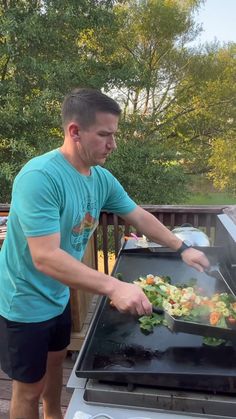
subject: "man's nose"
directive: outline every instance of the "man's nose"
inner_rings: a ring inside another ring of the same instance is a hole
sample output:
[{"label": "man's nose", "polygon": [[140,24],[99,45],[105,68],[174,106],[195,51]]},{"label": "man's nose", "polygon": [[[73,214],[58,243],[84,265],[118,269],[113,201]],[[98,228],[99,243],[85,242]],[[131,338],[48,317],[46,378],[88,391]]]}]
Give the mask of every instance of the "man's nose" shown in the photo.
[{"label": "man's nose", "polygon": [[114,150],[117,148],[115,137],[112,135],[107,145],[108,145],[108,148]]}]

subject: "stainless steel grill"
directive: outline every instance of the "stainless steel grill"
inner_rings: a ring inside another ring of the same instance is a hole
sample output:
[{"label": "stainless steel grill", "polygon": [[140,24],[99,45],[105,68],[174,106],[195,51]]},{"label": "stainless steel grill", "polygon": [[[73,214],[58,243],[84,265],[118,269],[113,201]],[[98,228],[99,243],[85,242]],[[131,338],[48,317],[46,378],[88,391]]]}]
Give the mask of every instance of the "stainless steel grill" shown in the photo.
[{"label": "stainless steel grill", "polygon": [[87,384],[85,389],[84,398],[87,403],[98,404],[108,404],[112,406],[123,406],[149,409],[156,410],[162,410],[171,412],[203,414],[208,417],[214,415],[220,417],[236,417],[236,401],[234,396],[218,396],[211,394],[207,394],[200,392],[188,392],[179,390],[175,391],[166,390],[155,388],[136,386],[132,388],[132,386],[112,384],[103,383],[90,379]]},{"label": "stainless steel grill", "polygon": [[[82,398],[86,406],[96,406],[118,408],[116,418],[124,417],[119,415],[120,409],[134,409],[141,413],[139,417],[154,418],[160,413],[178,414],[189,417],[226,418],[236,417],[236,345],[231,342],[219,347],[208,347],[204,345],[202,337],[181,333],[172,333],[165,327],[157,327],[153,334],[145,336],[141,333],[137,320],[128,315],[123,315],[112,309],[107,301],[103,298],[95,314],[75,368],[75,376],[86,378]],[[186,266],[174,253],[162,248],[153,253],[145,249],[124,248],[120,253],[113,273],[122,273],[125,280],[132,281],[141,275],[151,273],[170,276],[178,283],[180,279],[185,282],[194,275],[200,286],[204,286],[207,292],[211,294],[218,290],[224,292],[230,290],[235,293],[236,289],[236,227],[226,214],[218,217],[215,246],[204,249],[213,264],[219,264],[224,275],[224,281],[220,282],[213,278],[209,280],[206,276]]]}]

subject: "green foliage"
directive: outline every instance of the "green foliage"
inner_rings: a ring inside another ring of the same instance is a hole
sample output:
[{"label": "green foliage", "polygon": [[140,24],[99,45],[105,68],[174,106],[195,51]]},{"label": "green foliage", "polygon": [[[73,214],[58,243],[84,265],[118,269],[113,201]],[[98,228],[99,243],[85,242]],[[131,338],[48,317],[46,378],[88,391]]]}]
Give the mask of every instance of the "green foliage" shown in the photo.
[{"label": "green foliage", "polygon": [[[149,136],[150,131],[158,133],[158,142],[161,138],[167,150],[171,149],[178,152],[187,173],[209,173],[217,188],[225,188],[234,194],[235,176],[235,154],[234,150],[228,169],[228,176],[221,174],[221,166],[216,161],[217,148],[214,139],[223,136],[223,145],[226,149],[224,155],[224,165],[227,165],[227,154],[233,149],[227,146],[226,136],[232,144],[235,136],[235,99],[236,95],[235,86],[235,44],[231,44],[221,47],[216,44],[194,49],[186,48],[186,42],[195,36],[198,30],[191,18],[191,13],[193,9],[199,6],[199,2],[157,1],[140,2],[132,1],[123,12],[122,29],[119,34],[120,44],[124,51],[123,63],[129,63],[130,71],[127,71],[125,85],[127,89],[123,96],[124,104],[127,117],[129,120],[131,110],[136,113],[136,123],[142,123],[144,115],[149,117],[149,126],[144,125],[145,135]],[[169,26],[166,22],[173,22]],[[216,180],[221,177],[221,182]]]},{"label": "green foliage", "polygon": [[[186,178],[177,153],[173,150],[167,149],[163,143],[156,138],[145,138],[141,132],[134,131],[132,136],[131,127],[127,128],[127,120],[123,127],[121,124],[117,151],[113,153],[106,165],[106,166],[118,179],[132,198],[139,204],[177,204],[182,201],[187,197],[187,191]],[[139,125],[136,123],[133,129]],[[148,132],[148,126],[145,131]]]},{"label": "green foliage", "polygon": [[84,60],[83,51],[83,46],[79,44],[79,39],[84,32],[92,30],[107,32],[111,25],[111,1],[70,1],[66,2],[58,0],[42,1],[19,0],[15,1],[5,2],[0,5],[0,23],[1,27],[0,42],[0,75],[1,79],[0,94],[0,167],[1,171],[0,182],[0,202],[10,202],[11,185],[16,174],[25,162],[31,157],[47,151],[60,145],[62,141],[62,132],[60,128],[60,104],[66,92],[76,86],[91,86],[100,88],[110,81],[111,77],[106,71],[104,60],[97,60],[95,56],[88,56]]},{"label": "green foliage", "polygon": [[5,203],[10,202],[10,196],[11,186],[14,178],[20,169],[23,160],[28,159],[34,156],[35,149],[31,147],[23,140],[19,142],[13,139],[9,139],[0,141],[0,192],[0,201]]},{"label": "green foliage", "polygon": [[212,167],[208,175],[210,179],[213,179],[213,182],[216,188],[223,191],[230,191],[236,199],[236,142],[235,133],[231,133],[230,138],[218,138],[213,141],[213,147],[211,156],[209,160]]},{"label": "green foliage", "polygon": [[126,188],[132,197],[140,203],[165,204],[180,203],[187,198],[187,174],[206,172],[216,187],[235,194],[235,89],[235,44],[223,45],[208,45],[203,48],[190,49],[187,43],[194,38],[199,31],[193,20],[193,12],[201,5],[201,0],[119,0],[67,0],[13,0],[0,3],[0,78],[0,202],[9,202],[12,182],[19,169],[29,158],[59,146],[62,141],[62,132],[60,128],[60,104],[66,92],[77,86],[90,86],[102,89],[117,98],[124,110],[118,141],[118,149],[107,165]]}]

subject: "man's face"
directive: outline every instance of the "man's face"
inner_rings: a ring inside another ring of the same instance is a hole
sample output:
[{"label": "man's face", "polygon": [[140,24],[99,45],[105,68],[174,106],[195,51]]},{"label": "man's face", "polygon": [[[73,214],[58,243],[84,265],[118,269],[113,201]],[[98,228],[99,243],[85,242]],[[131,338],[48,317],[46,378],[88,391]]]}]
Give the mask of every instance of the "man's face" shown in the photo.
[{"label": "man's face", "polygon": [[118,126],[119,117],[115,115],[108,113],[98,112],[96,115],[96,119],[92,126],[85,129],[79,129],[79,135],[78,148],[80,156],[84,162],[87,166],[103,165],[107,158],[116,147],[115,134],[117,132]]}]

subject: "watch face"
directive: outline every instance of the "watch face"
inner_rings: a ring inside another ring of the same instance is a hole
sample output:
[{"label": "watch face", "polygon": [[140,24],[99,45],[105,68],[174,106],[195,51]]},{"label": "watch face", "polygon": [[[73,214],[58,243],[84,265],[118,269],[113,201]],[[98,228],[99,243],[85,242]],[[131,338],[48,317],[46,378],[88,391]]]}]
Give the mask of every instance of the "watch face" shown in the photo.
[{"label": "watch face", "polygon": [[184,242],[187,246],[191,246],[194,244],[190,241],[192,240],[184,240]]}]

